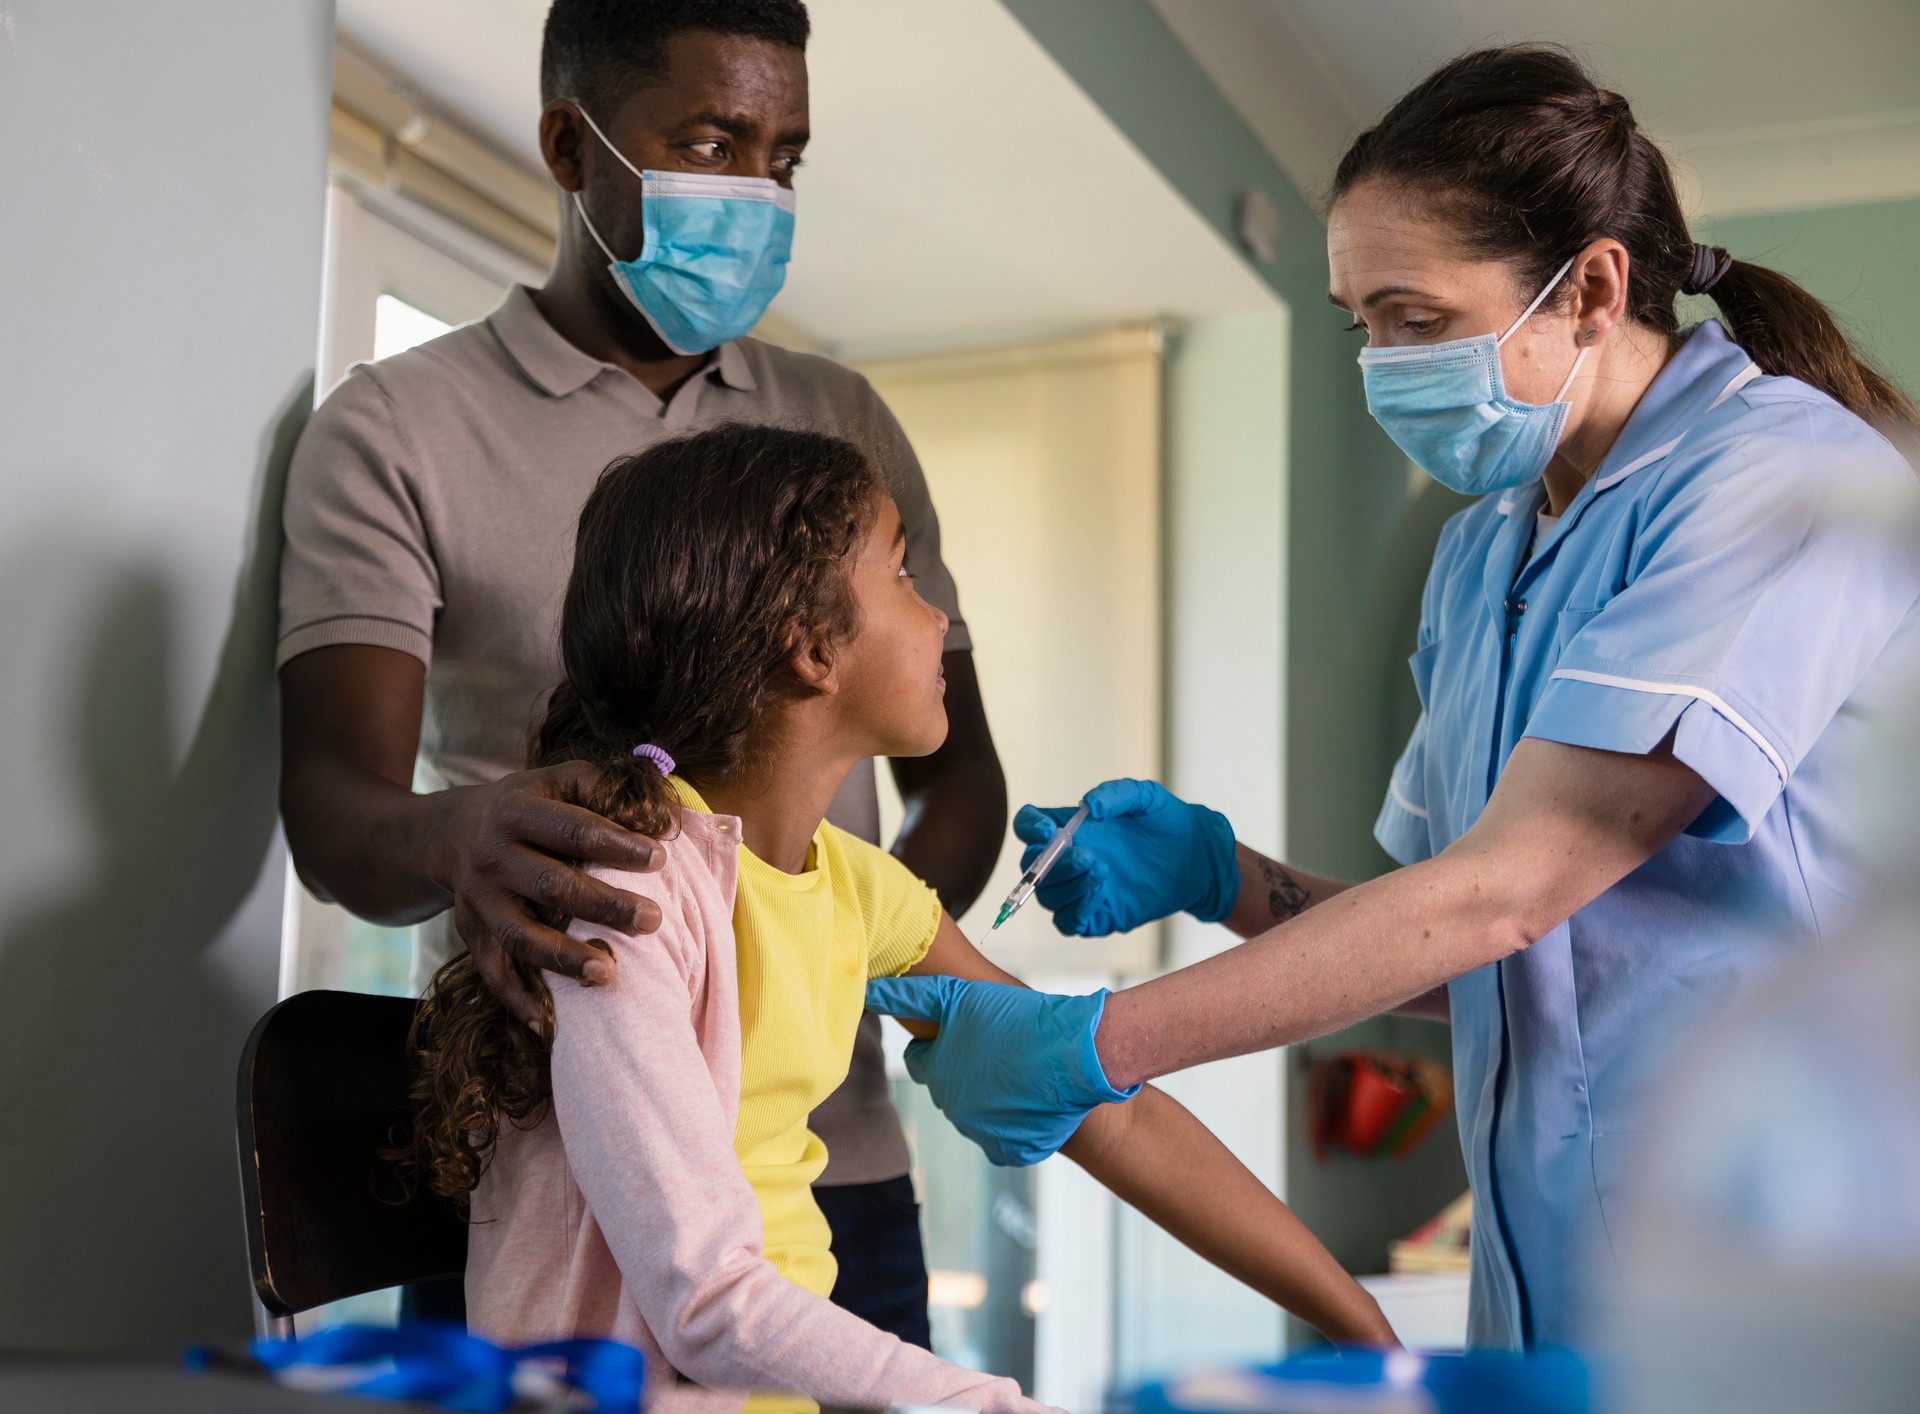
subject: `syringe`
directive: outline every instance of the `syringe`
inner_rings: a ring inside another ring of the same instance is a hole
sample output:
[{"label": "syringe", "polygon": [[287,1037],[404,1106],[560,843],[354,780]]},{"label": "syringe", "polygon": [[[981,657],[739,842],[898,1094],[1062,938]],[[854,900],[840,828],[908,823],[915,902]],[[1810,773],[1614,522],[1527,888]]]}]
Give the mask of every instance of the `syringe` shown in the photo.
[{"label": "syringe", "polygon": [[1083,802],[1066,823],[1058,829],[1006,898],[990,931],[995,931],[1030,899],[1059,856],[1071,843],[1075,832],[1088,817],[1089,807]]}]

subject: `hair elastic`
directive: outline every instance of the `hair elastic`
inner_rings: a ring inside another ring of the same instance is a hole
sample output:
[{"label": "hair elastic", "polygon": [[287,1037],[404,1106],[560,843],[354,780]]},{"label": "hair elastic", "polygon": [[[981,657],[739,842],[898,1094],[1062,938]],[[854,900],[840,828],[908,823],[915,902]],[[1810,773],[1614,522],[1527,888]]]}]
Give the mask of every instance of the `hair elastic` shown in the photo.
[{"label": "hair elastic", "polygon": [[643,744],[633,747],[632,756],[643,758],[653,763],[663,776],[671,775],[675,768],[674,758],[662,748],[653,744]]},{"label": "hair elastic", "polygon": [[1722,248],[1696,243],[1693,248],[1693,263],[1689,274],[1682,286],[1682,294],[1697,295],[1706,294],[1727,274],[1734,262],[1733,257]]}]

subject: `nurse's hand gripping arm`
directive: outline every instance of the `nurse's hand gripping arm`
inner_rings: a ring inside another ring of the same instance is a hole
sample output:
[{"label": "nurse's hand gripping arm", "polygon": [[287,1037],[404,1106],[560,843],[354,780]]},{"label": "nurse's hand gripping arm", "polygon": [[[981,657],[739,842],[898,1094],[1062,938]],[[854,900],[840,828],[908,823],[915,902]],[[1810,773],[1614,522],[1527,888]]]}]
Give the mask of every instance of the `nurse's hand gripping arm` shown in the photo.
[{"label": "nurse's hand gripping arm", "polygon": [[[1098,1103],[1048,1132],[1045,1121],[1008,1143],[988,1142],[988,1153],[998,1161],[1034,1162],[1057,1147],[1104,1185],[1200,1255],[1340,1343],[1395,1344],[1391,1330],[1376,1304],[1295,1216],[1180,1103],[1148,1086],[1122,1103]],[[906,1018],[905,1025],[920,1039],[908,1048],[909,1067],[924,1083],[933,1067],[947,1073],[1032,1074],[1035,1045],[1044,1034],[1060,1043],[1091,1015],[1097,1017],[1100,998],[1062,998],[1033,993],[981,956],[950,919],[943,917],[940,933],[911,978],[870,983],[869,1000],[888,1003],[882,1009],[906,1017],[937,1012],[939,995],[980,982],[979,995],[1012,1001],[1007,1032],[992,1051],[939,1046],[936,1026]],[[1092,1073],[1070,1066],[1051,1078],[1051,1092],[1116,1095],[1100,1077],[1089,1045],[1078,1058]]]},{"label": "nurse's hand gripping arm", "polygon": [[[914,1015],[939,1022],[942,1036],[909,1060],[942,1112],[1000,1162],[1032,1163],[1061,1142],[1100,1101],[1151,1078],[1213,1060],[1305,1040],[1426,996],[1451,979],[1525,948],[1662,849],[1714,800],[1714,790],[1672,755],[1670,742],[1638,757],[1526,739],[1516,749],[1480,821],[1441,856],[1339,892],[1236,949],[1101,1000],[1051,998],[978,983],[947,981],[937,996],[913,997]],[[870,992],[869,1003],[884,1011],[896,1000]],[[978,1057],[1018,1057],[982,1065]]]}]

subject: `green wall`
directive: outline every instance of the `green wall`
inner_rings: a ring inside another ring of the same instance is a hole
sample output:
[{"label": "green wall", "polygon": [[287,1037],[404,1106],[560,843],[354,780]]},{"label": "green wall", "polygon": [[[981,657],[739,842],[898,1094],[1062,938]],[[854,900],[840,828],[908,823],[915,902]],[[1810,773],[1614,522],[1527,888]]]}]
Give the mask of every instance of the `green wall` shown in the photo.
[{"label": "green wall", "polygon": [[1912,397],[1920,398],[1920,198],[1771,215],[1756,215],[1696,222],[1695,238],[1724,246],[1736,257],[1769,266],[1791,277],[1839,310],[1849,333],[1874,362]]}]

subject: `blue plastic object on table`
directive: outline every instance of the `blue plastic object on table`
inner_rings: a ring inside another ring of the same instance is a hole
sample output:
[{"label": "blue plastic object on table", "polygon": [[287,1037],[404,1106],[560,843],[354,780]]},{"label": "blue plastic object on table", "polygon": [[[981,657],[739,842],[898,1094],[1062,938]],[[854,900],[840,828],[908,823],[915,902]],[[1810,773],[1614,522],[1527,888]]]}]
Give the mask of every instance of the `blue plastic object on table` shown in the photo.
[{"label": "blue plastic object on table", "polygon": [[645,1360],[641,1351],[620,1342],[602,1339],[573,1339],[513,1347],[496,1346],[456,1325],[425,1323],[398,1328],[346,1325],[292,1340],[259,1338],[252,1345],[253,1356],[285,1385],[308,1390],[429,1403],[451,1410],[495,1414],[512,1406],[517,1397],[546,1398],[563,1389],[579,1392],[595,1410],[638,1410],[643,1389]]},{"label": "blue plastic object on table", "polygon": [[1275,1365],[1189,1373],[1142,1387],[1118,1406],[1129,1414],[1386,1414],[1591,1414],[1594,1406],[1590,1368],[1577,1354],[1555,1348],[1523,1353],[1490,1350],[1451,1354],[1323,1348],[1301,1353]]}]

